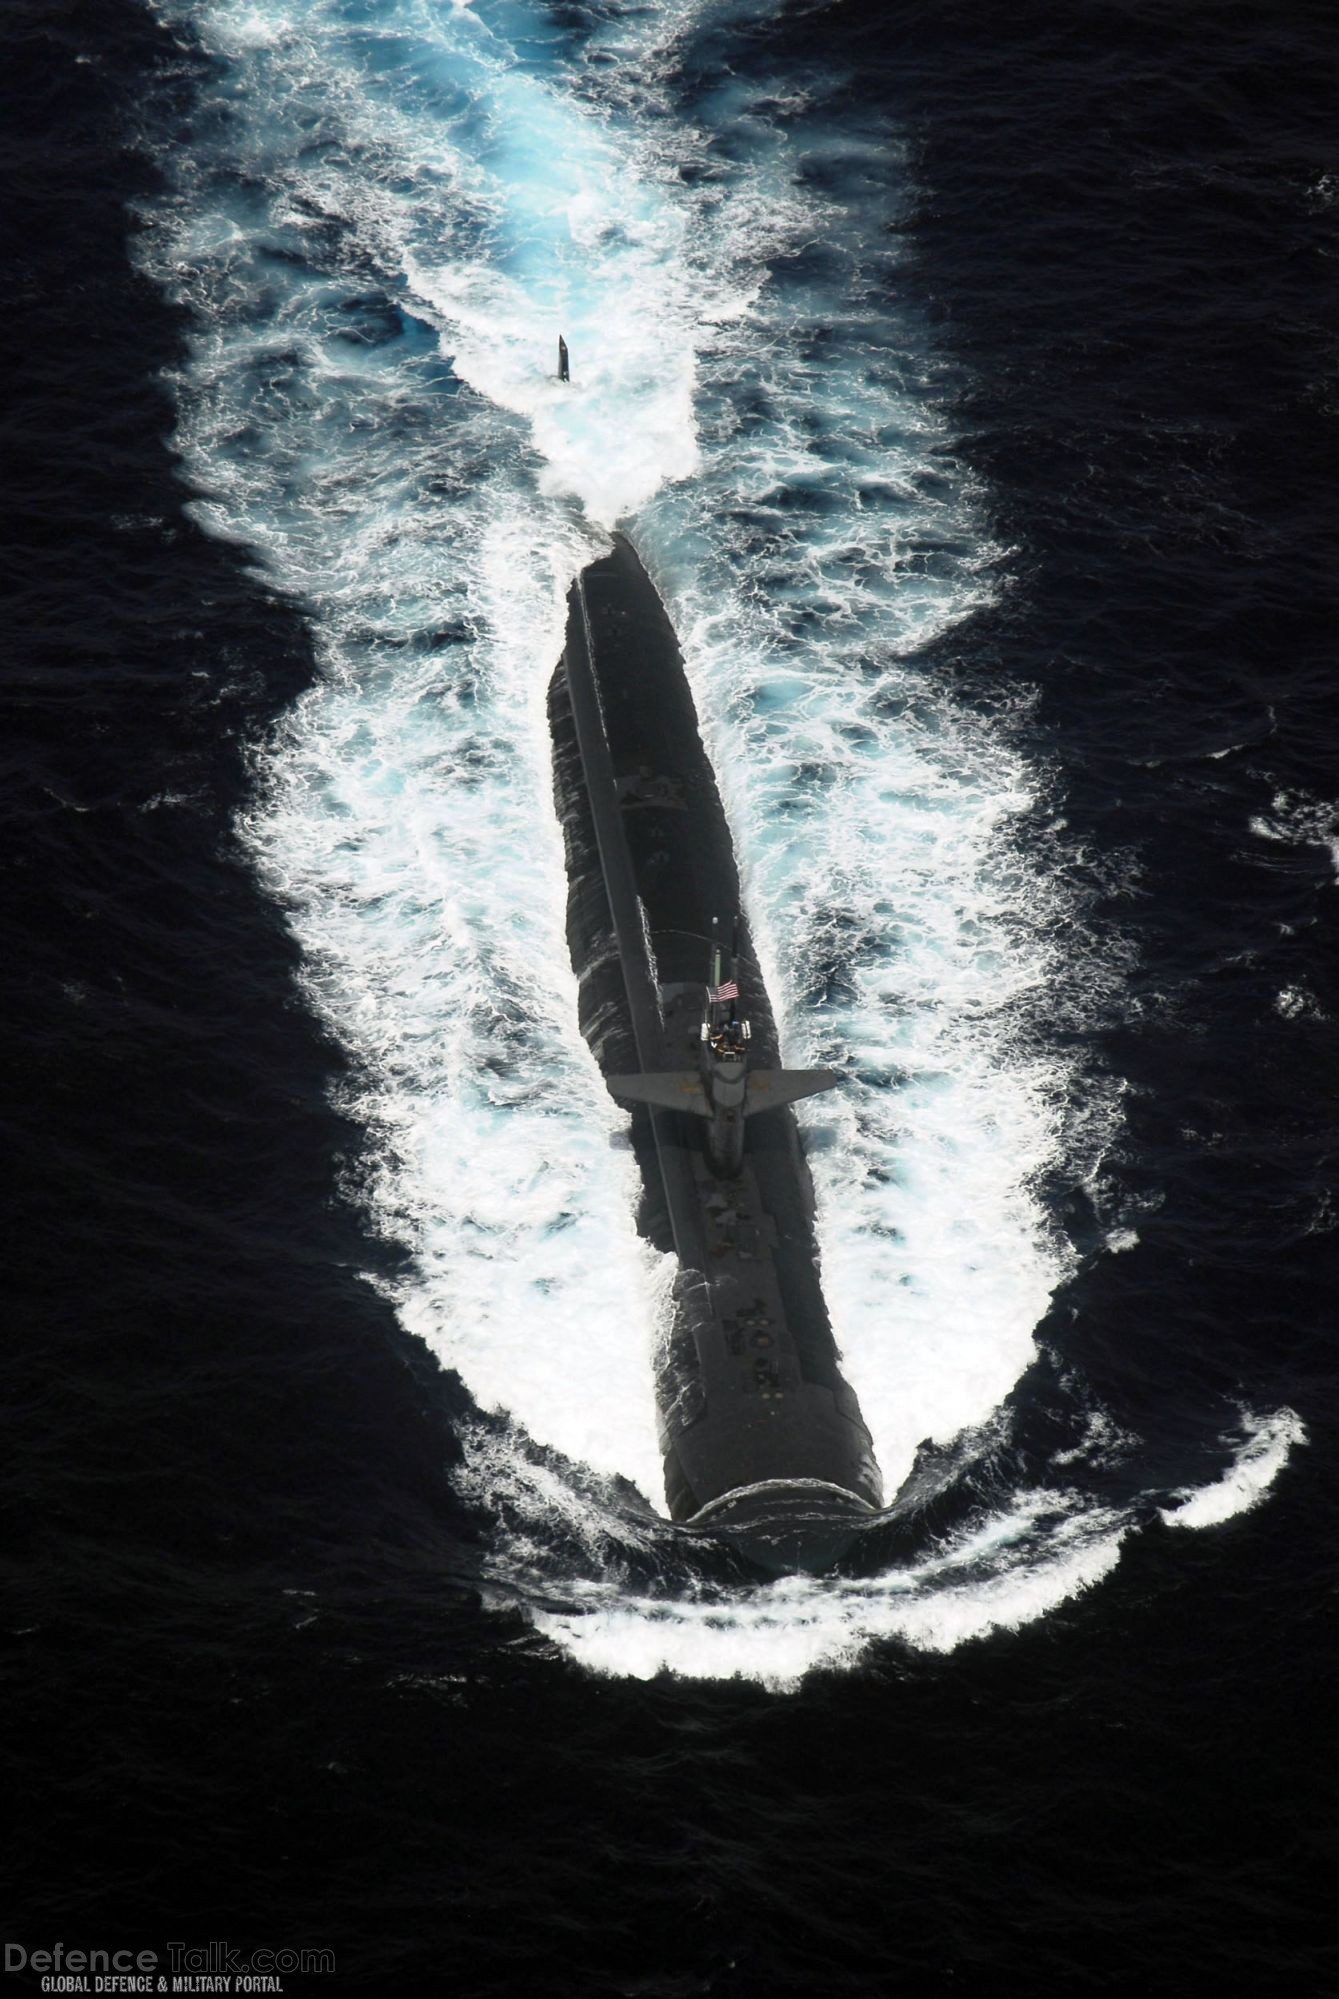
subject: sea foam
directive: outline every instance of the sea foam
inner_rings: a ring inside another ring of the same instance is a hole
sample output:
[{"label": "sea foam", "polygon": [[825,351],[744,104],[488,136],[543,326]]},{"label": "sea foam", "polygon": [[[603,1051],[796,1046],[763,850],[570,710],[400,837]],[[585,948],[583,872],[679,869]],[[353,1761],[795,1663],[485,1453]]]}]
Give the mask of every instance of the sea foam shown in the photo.
[{"label": "sea foam", "polygon": [[[976,718],[925,662],[999,592],[1008,564],[952,443],[952,382],[906,300],[888,243],[912,184],[894,132],[861,126],[835,77],[792,84],[690,56],[700,36],[729,37],[728,5],[589,14],[570,29],[520,5],[334,4],[334,0],[160,0],[159,11],[208,55],[189,131],[164,140],[165,193],[148,209],[142,256],[193,318],[189,357],[175,378],[179,449],[204,525],[238,543],[309,618],[319,676],[256,754],[244,839],[301,945],[307,997],[351,1055],[349,1106],[368,1132],[370,1164],[354,1192],[375,1224],[413,1253],[394,1295],[402,1317],[506,1424],[468,1433],[459,1489],[495,1525],[491,1573],[547,1634],[599,1671],[748,1673],[782,1685],[889,1636],[934,1650],[1036,1616],[1107,1571],[1127,1525],[1076,1483],[981,1504],[955,1537],[879,1578],[642,1594],[624,1579],[633,1555],[674,1562],[663,1522],[650,1363],[671,1272],[635,1233],[636,1178],[627,1132],[578,1033],[544,703],[570,582],[619,522],[633,534],[672,613],[737,844],[745,895],[790,1058],[841,1068],[846,1088],[806,1112],[826,1293],[891,1492],[926,1438],[946,1444],[988,1422],[1034,1354],[1033,1330],[1073,1259],[1039,1191],[1046,1174],[1091,1175],[1114,1118],[1114,1098],[1046,1026],[1103,988],[1058,834],[1042,853],[1021,832],[1044,808],[1048,779],[1015,748],[1007,714]],[[554,379],[558,334],[572,349],[572,383]]]}]

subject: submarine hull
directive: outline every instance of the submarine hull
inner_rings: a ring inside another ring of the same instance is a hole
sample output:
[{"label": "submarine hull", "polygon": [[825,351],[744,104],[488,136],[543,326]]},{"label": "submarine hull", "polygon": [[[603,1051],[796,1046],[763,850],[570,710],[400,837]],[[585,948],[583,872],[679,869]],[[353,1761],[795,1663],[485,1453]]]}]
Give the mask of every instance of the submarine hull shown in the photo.
[{"label": "submarine hull", "polygon": [[[856,1398],[843,1378],[818,1276],[811,1183],[792,1112],[783,1106],[749,1119],[745,1141],[724,1163],[704,1146],[701,1116],[646,1102],[632,1105],[633,1135],[646,1190],[640,1220],[644,1233],[679,1259],[673,1322],[656,1380],[670,1517],[734,1543],[747,1560],[770,1571],[827,1567],[882,1499],[879,1472]],[[656,592],[630,544],[617,536],[612,554],[587,568],[571,592],[565,650],[550,691],[556,791],[569,868],[568,940],[580,985],[581,1026],[607,1078],[692,1072],[698,1067],[713,917],[729,920],[741,906],[732,844],[673,632]],[[751,1088],[780,1068],[773,1012],[741,922],[734,962],[740,1010],[750,1022]]]}]

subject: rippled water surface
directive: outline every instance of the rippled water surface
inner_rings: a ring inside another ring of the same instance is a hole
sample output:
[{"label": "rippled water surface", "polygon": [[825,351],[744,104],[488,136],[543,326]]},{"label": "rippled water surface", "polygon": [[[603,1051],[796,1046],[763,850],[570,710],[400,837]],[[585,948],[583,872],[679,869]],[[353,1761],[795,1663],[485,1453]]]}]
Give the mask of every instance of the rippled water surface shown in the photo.
[{"label": "rippled water surface", "polygon": [[[11,616],[8,904],[19,1260],[9,1402],[26,1417],[8,1476],[30,1555],[12,1623],[16,1702],[43,1762],[42,1827],[20,1869],[34,1946],[83,1924],[334,1938],[344,1978],[387,1991],[446,1966],[468,1992],[872,1992],[1145,1981],[1321,1989],[1307,1926],[1328,1823],[1299,1718],[1320,1695],[1330,1538],[1328,959],[1339,813],[1329,675],[1334,198],[1321,13],[1104,7],[1087,17],[716,5],[100,4],[12,13]],[[650,1368],[669,1272],[637,1234],[633,1155],[578,1030],[544,705],[569,581],[620,525],[637,542],[677,628],[789,1058],[839,1067],[845,1086],[805,1112],[826,1294],[895,1504],[837,1577],[757,1583],[664,1522]]]}]

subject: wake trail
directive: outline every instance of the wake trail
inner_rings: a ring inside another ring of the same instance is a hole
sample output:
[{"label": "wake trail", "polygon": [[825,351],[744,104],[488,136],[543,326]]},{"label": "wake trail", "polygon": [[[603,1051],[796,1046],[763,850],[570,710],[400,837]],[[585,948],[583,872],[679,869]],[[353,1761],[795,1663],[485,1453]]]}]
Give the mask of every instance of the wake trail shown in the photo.
[{"label": "wake trail", "polygon": [[[1092,1180],[1117,1119],[1118,1097],[1053,1030],[1102,1005],[1120,969],[1092,948],[1058,823],[1044,861],[1024,833],[1048,807],[1048,777],[925,669],[927,652],[996,599],[1008,564],[952,443],[952,386],[884,248],[912,189],[894,133],[854,112],[840,76],[757,76],[726,58],[739,7],[688,5],[631,15],[593,10],[575,30],[523,5],[333,4],[333,0],[158,0],[162,17],[206,56],[188,129],[158,130],[166,190],[148,209],[141,254],[160,285],[191,312],[191,351],[175,378],[179,450],[205,527],[248,548],[266,580],[302,603],[320,674],[256,754],[244,838],[300,943],[307,997],[353,1058],[347,1105],[368,1132],[371,1164],[356,1193],[375,1225],[412,1251],[398,1313],[506,1424],[468,1431],[461,1489],[496,1523],[492,1568],[553,1638],[600,1669],[760,1673],[782,1681],[890,1634],[931,1648],[1034,1615],[1106,1571],[1125,1527],[1079,1478],[982,1502],[962,1536],[879,1578],[715,1594],[678,1573],[679,1607],[625,1585],[633,1550],[674,1572],[673,1538],[651,1516],[662,1495],[651,1367],[671,1270],[636,1234],[637,1179],[627,1130],[578,1031],[544,691],[562,647],[566,588],[621,522],[640,548],[678,630],[789,1062],[840,1067],[846,1088],[806,1114],[832,1320],[891,1491],[928,1438],[965,1462],[1035,1354],[1034,1330],[1075,1259],[1039,1192],[1048,1174]],[[572,383],[552,373],[560,332],[572,348]]]}]

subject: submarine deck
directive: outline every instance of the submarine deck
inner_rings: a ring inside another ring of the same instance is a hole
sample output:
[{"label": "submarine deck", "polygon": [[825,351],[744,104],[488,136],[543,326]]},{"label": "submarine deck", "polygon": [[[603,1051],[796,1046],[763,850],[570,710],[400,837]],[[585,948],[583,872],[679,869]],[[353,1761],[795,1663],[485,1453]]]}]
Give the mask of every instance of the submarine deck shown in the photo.
[{"label": "submarine deck", "polygon": [[[569,938],[582,988],[582,1024],[606,1074],[697,1068],[712,917],[728,927],[740,905],[738,877],[728,828],[669,619],[633,548],[618,536],[612,554],[586,569],[571,596],[566,648],[551,697],[557,788],[566,834],[570,877]],[[817,1271],[812,1188],[794,1117],[785,1107],[749,1120],[742,1168],[724,1177],[711,1166],[692,1115],[639,1106],[633,1135],[648,1190],[645,1232],[679,1257],[676,1320],[659,1386],[669,1512],[685,1520],[747,1488],[784,1484],[828,1488],[860,1510],[881,1503],[879,1475],[855,1396],[843,1379]],[[736,967],[742,1014],[752,1022],[751,1074],[780,1065],[774,1017],[742,923]]]}]

